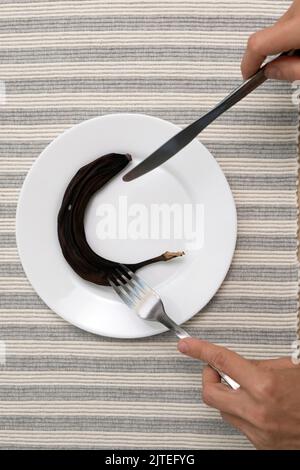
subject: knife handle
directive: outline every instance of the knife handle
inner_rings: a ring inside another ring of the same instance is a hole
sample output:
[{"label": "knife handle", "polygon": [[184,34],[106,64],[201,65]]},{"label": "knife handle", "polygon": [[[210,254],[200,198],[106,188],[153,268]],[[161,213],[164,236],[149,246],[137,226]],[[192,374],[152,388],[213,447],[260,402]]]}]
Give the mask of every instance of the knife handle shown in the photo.
[{"label": "knife handle", "polygon": [[222,114],[233,106],[266,81],[267,79],[264,72],[267,65],[284,56],[300,56],[300,49],[284,52],[272,60],[264,64],[256,73],[246,80],[244,81],[220,102],[216,106],[203,116],[185,129],[190,137],[194,138],[205,128]]}]

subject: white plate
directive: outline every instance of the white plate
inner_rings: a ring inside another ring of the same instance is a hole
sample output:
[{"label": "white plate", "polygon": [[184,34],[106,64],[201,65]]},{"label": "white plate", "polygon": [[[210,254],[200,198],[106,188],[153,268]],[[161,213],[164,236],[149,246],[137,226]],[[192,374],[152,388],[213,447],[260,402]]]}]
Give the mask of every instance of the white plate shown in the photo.
[{"label": "white plate", "polygon": [[[122,262],[137,262],[166,251],[185,250],[186,256],[167,262],[163,262],[142,268],[139,273],[161,295],[168,313],[177,323],[183,323],[204,307],[220,286],[229,268],[235,248],[237,227],[235,204],[227,181],[216,161],[207,149],[199,141],[195,140],[161,167],[130,183],[124,183],[119,175],[96,195],[87,210],[85,228],[88,241],[94,250],[105,257]],[[133,338],[149,336],[166,330],[162,326],[141,320],[120,301],[110,287],[98,286],[83,280],[73,271],[63,258],[57,236],[57,216],[64,192],[71,178],[80,167],[100,156],[111,152],[132,154],[134,160],[124,171],[143,159],[179,130],[177,126],[157,118],[144,115],[130,114],[114,114],[88,120],[66,131],[52,142],[41,154],[27,175],[20,195],[17,212],[17,245],[25,272],[34,289],[48,306],[67,321],[87,331],[106,336],[122,338]],[[151,203],[202,204],[204,209],[203,246],[195,250],[187,249],[188,242],[183,238],[176,240],[99,240],[95,234],[99,217],[95,214],[99,203],[118,203],[118,195],[127,196],[128,205],[136,202],[145,204],[149,209]]]}]

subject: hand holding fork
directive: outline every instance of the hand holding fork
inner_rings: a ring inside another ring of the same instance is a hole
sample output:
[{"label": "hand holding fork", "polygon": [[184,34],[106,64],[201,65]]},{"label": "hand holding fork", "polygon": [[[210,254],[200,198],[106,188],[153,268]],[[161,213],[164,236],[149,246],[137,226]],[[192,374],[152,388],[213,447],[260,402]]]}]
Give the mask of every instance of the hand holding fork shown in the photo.
[{"label": "hand holding fork", "polygon": [[[118,295],[130,309],[133,309],[138,316],[144,320],[159,322],[174,332],[178,338],[182,339],[190,336],[182,327],[178,325],[169,317],[165,311],[163,303],[160,297],[141,277],[134,273],[124,265],[120,264],[118,268],[114,269],[109,277],[109,282],[110,284]],[[211,365],[211,367],[217,371],[227,385],[233,389],[236,390],[241,386],[226,374]]]}]

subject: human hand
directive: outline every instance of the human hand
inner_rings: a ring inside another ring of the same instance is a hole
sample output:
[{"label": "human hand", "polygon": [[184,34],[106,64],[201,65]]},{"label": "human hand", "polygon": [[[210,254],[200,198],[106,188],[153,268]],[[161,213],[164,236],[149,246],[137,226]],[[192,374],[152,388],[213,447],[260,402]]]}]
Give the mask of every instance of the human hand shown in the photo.
[{"label": "human hand", "polygon": [[[257,71],[267,56],[274,55],[287,51],[300,48],[300,0],[295,0],[286,13],[272,26],[259,31],[253,34],[249,37],[247,47],[242,60],[241,68],[244,79],[248,78]],[[300,57],[283,57],[278,59],[266,67],[265,74],[268,78],[283,80],[294,81],[300,78]]]},{"label": "human hand", "polygon": [[193,358],[202,360],[221,370],[242,385],[238,390],[233,390],[222,383],[219,374],[209,366],[205,367],[203,373],[203,385],[202,389],[203,401],[209,406],[218,409],[223,419],[244,433],[257,449],[300,449],[300,367],[293,364],[290,358],[261,361],[254,361],[248,360],[234,352],[211,343],[193,338],[187,338],[179,341],[178,346],[179,351]]}]

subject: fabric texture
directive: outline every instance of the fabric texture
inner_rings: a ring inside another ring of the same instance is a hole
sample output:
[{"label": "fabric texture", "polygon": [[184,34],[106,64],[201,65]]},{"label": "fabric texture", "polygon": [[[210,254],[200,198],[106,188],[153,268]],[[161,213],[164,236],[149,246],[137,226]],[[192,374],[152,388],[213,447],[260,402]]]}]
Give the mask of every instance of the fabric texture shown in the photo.
[{"label": "fabric texture", "polygon": [[[176,339],[169,333],[142,340],[124,341],[94,336],[69,325],[46,307],[26,279],[17,254],[14,228],[17,199],[25,175],[43,148],[58,134],[82,120],[113,112],[139,112],[158,116],[184,127],[206,111],[240,82],[240,61],[247,38],[251,32],[273,23],[289,7],[290,1],[264,0],[158,0],[16,1],[1,0],[0,9],[0,185],[0,331],[2,347],[6,346],[6,363],[0,366],[0,448],[108,448],[246,449],[251,447],[247,439],[222,421],[217,412],[204,405],[200,397],[202,365],[179,354],[176,349]],[[192,334],[229,347],[250,358],[270,358],[289,354],[296,335],[298,281],[297,250],[297,107],[291,102],[292,85],[269,81],[209,127],[201,136],[201,141],[209,148],[225,172],[234,194],[238,212],[238,241],[233,263],[225,282],[210,303],[186,325]]]}]

